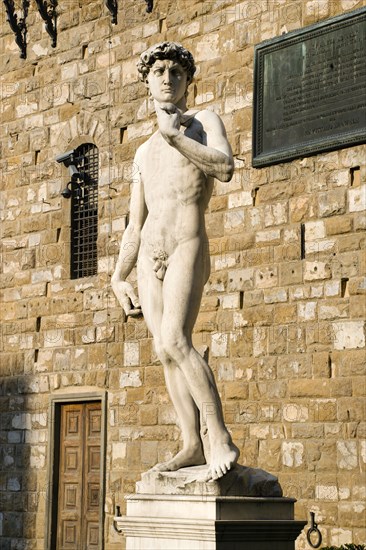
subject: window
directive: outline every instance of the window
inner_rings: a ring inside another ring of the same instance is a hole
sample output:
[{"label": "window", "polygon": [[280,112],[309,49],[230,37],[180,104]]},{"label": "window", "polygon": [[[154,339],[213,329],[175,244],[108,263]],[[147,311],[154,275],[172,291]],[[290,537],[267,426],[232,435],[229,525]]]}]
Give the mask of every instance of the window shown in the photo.
[{"label": "window", "polygon": [[86,143],[78,147],[75,151],[74,155],[75,165],[80,176],[72,184],[71,211],[71,278],[74,279],[94,275],[97,273],[97,246],[98,224],[98,169],[99,165],[98,156],[98,149],[94,144]]}]

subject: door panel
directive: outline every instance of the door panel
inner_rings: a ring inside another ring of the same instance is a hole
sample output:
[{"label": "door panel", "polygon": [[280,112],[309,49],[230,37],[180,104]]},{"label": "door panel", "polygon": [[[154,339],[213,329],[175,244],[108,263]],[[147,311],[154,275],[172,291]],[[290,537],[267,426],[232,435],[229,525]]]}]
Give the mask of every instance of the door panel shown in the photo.
[{"label": "door panel", "polygon": [[58,487],[57,534],[57,550],[91,550],[98,548],[99,538],[100,484],[101,452],[101,403],[97,402],[61,405],[60,448],[60,461]]},{"label": "door panel", "polygon": [[[98,542],[99,532],[98,528],[99,510],[100,486],[101,448],[101,411],[100,404],[94,404],[86,405],[85,418],[85,442],[86,456],[84,474],[83,506],[84,510],[83,515],[85,519],[82,528],[82,539],[87,542],[87,550],[93,550],[98,548]],[[99,405],[99,409],[95,406]]]}]

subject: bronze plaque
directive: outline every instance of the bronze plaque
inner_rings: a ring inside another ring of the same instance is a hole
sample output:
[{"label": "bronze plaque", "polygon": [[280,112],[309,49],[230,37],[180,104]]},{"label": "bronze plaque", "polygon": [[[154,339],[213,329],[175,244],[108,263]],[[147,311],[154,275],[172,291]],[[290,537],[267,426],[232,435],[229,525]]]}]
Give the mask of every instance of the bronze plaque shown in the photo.
[{"label": "bronze plaque", "polygon": [[253,126],[253,167],[262,167],[326,151],[347,147],[366,142],[366,7],[355,11],[259,44],[255,49],[254,101]]}]

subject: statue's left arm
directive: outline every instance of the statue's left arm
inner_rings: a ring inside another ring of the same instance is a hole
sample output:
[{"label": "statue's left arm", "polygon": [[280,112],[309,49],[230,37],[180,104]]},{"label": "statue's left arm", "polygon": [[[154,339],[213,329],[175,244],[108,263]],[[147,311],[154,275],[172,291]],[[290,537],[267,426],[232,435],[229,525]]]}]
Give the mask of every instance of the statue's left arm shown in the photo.
[{"label": "statue's left arm", "polygon": [[225,182],[230,181],[233,174],[234,164],[231,148],[228,142],[225,129],[220,117],[213,112],[207,110],[199,112],[196,116],[196,120],[202,123],[204,139],[204,143],[202,144],[187,136],[179,130],[181,122],[179,110],[174,105],[162,106],[158,104],[156,109],[160,131],[166,141],[199,168],[208,175]]}]

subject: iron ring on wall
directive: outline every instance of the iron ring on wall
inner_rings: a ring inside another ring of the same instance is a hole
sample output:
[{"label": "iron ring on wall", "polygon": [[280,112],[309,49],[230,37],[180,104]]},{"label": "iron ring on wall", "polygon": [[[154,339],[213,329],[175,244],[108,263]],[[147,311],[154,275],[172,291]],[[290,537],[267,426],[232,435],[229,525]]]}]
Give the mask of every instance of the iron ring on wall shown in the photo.
[{"label": "iron ring on wall", "polygon": [[[307,540],[308,542],[312,548],[319,548],[322,542],[322,535],[315,520],[315,514],[314,512],[310,512],[311,518],[311,526],[308,530],[307,533]],[[316,542],[312,542],[312,536],[313,532],[317,534],[317,538]]]}]

